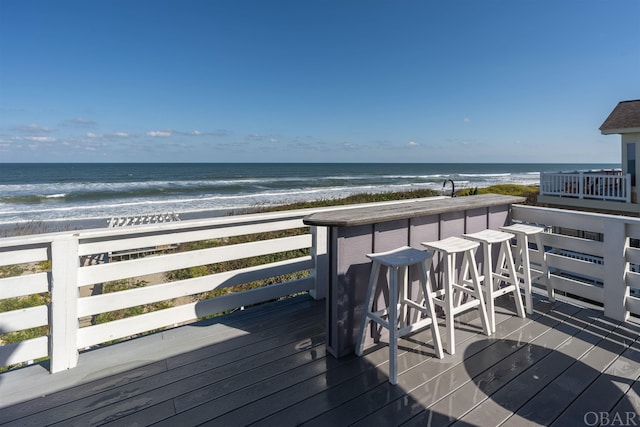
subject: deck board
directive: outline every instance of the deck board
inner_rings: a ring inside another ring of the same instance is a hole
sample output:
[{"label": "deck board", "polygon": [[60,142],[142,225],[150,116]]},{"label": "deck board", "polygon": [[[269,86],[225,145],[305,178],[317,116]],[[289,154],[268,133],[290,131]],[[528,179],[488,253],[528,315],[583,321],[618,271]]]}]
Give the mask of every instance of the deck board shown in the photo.
[{"label": "deck board", "polygon": [[[217,354],[185,365],[181,365],[134,383],[124,385],[89,397],[83,398],[55,408],[43,415],[49,422],[53,419],[64,420],[81,425],[99,420],[109,420],[116,415],[122,417],[132,411],[136,412],[169,399],[180,398],[194,394],[193,390],[199,391],[206,387],[228,393],[230,388],[228,384],[218,388],[216,384],[233,378],[238,387],[242,387],[242,377],[238,373],[249,372],[246,377],[251,377],[250,371],[258,369],[272,359],[279,361],[288,361],[306,353],[296,353],[296,347],[300,345],[300,341],[322,342],[323,332],[323,323],[315,316],[308,316],[304,319],[296,318],[296,325],[305,327],[293,330],[287,325],[281,325],[275,328],[282,335],[278,335],[286,344],[282,343],[274,349],[269,347],[253,355],[260,343],[249,346],[244,346]],[[111,401],[113,395],[127,398],[116,403]],[[208,349],[209,354],[219,351],[216,345]],[[36,425],[43,421],[36,416]],[[267,334],[272,335],[275,331],[269,330]],[[260,379],[255,377],[250,380]]]},{"label": "deck board", "polygon": [[[602,317],[602,331],[605,335],[601,341],[580,357],[567,369],[506,421],[506,425],[512,426],[529,425],[551,425],[582,392],[600,376],[601,372],[609,366],[631,343],[628,330],[617,322]],[[612,332],[606,333],[609,328]]]},{"label": "deck board", "polygon": [[[579,357],[599,342],[603,337],[595,338],[593,325],[602,313],[595,311],[583,310],[574,317],[584,318],[585,324],[584,330],[578,325],[573,325],[579,331],[570,337],[558,346],[542,360],[529,369],[523,372],[514,380],[510,382],[458,420],[454,425],[500,425],[550,382],[558,376],[573,363],[575,358]],[[566,321],[563,325],[570,325]]]},{"label": "deck board", "polygon": [[[498,308],[496,335],[485,337],[475,310],[460,316],[456,331],[456,354],[436,359],[428,329],[399,340],[398,386],[388,384],[388,348],[383,342],[366,350],[363,357],[349,356],[337,359],[326,353],[324,329],[324,303],[301,297],[185,327],[115,345],[82,355],[76,373],[45,375],[41,366],[0,375],[0,398],[10,397],[9,387],[44,384],[41,398],[32,389],[33,399],[13,404],[0,399],[0,425],[57,425],[258,425],[262,426],[305,425],[425,425],[425,421],[440,425],[569,425],[582,420],[586,411],[598,411],[623,417],[637,414],[640,407],[640,327],[603,318],[600,311],[559,302],[554,304],[537,299],[534,314],[523,319],[515,316],[506,295]],[[127,361],[122,352],[133,350],[133,361]],[[145,351],[157,351],[156,358],[143,355]]]}]

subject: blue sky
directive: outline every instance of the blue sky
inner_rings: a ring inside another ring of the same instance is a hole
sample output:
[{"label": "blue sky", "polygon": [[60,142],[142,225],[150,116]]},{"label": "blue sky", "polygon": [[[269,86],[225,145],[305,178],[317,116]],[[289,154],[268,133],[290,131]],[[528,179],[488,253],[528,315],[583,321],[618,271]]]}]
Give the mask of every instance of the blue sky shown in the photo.
[{"label": "blue sky", "polygon": [[302,0],[120,1],[61,1],[0,0],[0,162],[546,162],[620,162],[619,136],[602,136],[597,129],[620,100],[640,99],[640,0],[588,0],[306,1]]}]

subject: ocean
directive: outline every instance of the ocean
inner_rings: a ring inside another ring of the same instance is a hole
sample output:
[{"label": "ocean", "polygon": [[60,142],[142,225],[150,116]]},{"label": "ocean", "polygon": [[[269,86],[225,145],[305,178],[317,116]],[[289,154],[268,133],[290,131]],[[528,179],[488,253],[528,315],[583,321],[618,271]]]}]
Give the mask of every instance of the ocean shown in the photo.
[{"label": "ocean", "polygon": [[506,183],[525,184],[539,184],[539,174],[543,171],[569,171],[611,168],[620,168],[619,164],[399,164],[392,163],[378,164],[294,164],[290,163],[202,164],[133,164],[0,164],[0,228],[31,222],[59,222],[85,224],[79,228],[105,226],[111,217],[172,213],[177,214],[183,219],[207,216],[220,216],[232,211],[267,205],[275,205],[301,201],[339,198],[354,194],[412,190],[426,188],[441,191],[445,180],[454,180],[457,189],[487,186]]}]

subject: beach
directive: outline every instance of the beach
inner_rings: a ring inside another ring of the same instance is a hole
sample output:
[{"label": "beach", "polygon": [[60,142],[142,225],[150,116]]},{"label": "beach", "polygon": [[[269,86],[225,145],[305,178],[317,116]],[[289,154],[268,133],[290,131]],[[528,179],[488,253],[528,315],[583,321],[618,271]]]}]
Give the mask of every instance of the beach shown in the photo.
[{"label": "beach", "polygon": [[502,184],[537,185],[541,171],[568,171],[619,168],[618,164],[444,164],[414,163],[410,164],[330,163],[234,163],[90,164],[0,164],[0,229],[13,228],[21,224],[42,223],[54,230],[97,228],[106,227],[111,218],[174,213],[183,220],[221,216],[262,207],[309,201],[338,199],[357,194],[407,191],[429,189],[450,195],[451,183],[443,190],[443,182],[450,180],[454,181],[456,190]]}]

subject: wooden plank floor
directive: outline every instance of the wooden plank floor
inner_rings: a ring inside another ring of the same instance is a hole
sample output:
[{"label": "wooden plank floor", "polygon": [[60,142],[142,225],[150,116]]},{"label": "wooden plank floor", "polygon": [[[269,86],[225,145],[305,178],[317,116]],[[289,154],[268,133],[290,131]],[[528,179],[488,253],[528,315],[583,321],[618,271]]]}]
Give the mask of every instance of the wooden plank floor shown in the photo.
[{"label": "wooden plank floor", "polygon": [[462,426],[583,425],[620,417],[640,424],[640,327],[631,323],[622,324],[602,317],[602,312],[562,303],[536,302],[535,313],[524,320],[515,316],[507,295],[498,309],[496,335],[485,337],[474,311],[459,317],[456,332],[456,354],[435,359],[429,329],[404,338],[399,345],[399,383],[394,387],[387,382],[388,348],[382,345],[369,349],[361,359],[353,356],[336,359],[326,353],[324,339],[324,303],[301,297],[115,345],[82,354],[78,368],[49,376],[42,367],[35,366],[0,375],[0,424],[25,426],[58,425],[221,425],[307,425],[311,426],[372,425],[451,425]]}]

